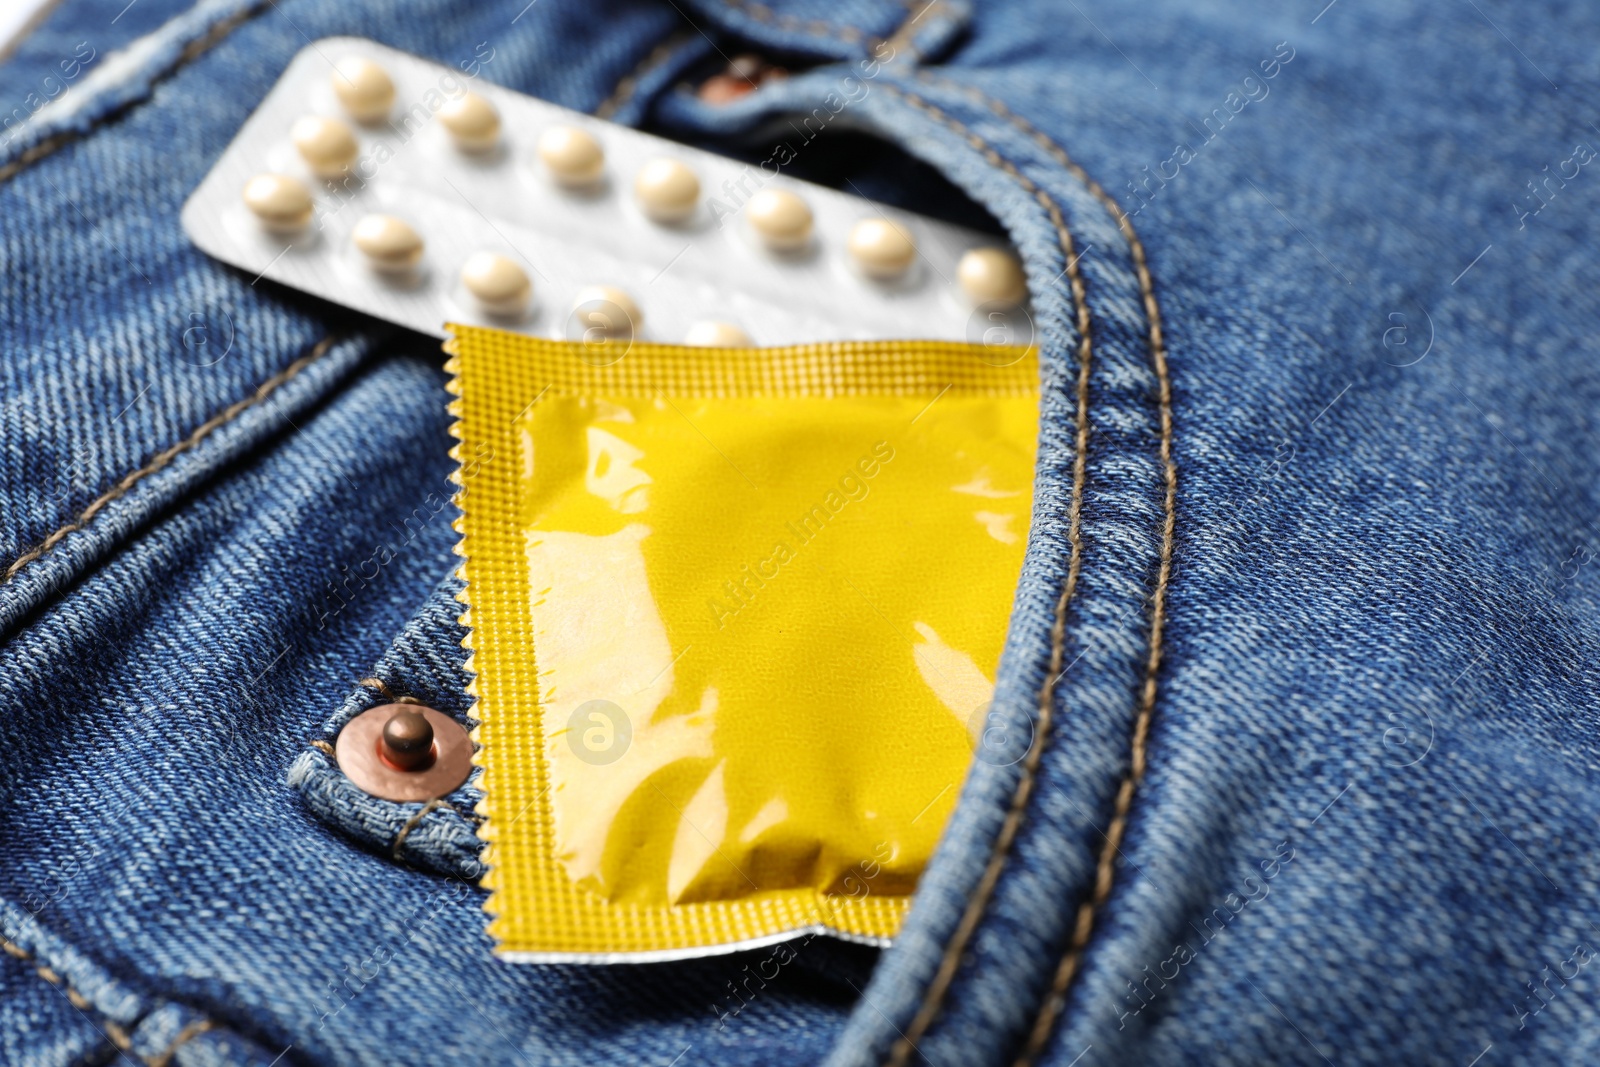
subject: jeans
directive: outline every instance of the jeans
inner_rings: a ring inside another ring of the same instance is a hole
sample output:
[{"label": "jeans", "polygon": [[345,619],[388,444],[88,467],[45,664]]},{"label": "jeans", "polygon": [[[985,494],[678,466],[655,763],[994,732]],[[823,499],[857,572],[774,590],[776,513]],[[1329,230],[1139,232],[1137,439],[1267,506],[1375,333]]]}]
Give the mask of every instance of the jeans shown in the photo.
[{"label": "jeans", "polygon": [[[1229,1064],[1586,1062],[1596,1054],[1600,762],[1595,685],[1598,355],[1591,219],[1596,128],[1593,5],[1199,2],[609,0],[594,4],[361,0],[67,0],[0,68],[0,337],[0,949],[0,1062],[218,1063]],[[645,967],[521,966],[496,960],[483,928],[472,781],[439,805],[379,802],[348,784],[324,750],[351,715],[401,694],[465,718],[443,378],[437,345],[226,268],[193,249],[177,225],[179,206],[294,53],[337,33],[368,36],[519,90],[759,161],[778,140],[796,149],[792,172],[1007,234],[1025,259],[1043,371],[1035,514],[993,704],[1018,758],[976,761],[902,933],[886,952],[811,938],[780,967],[768,951]],[[701,101],[692,87],[745,51],[790,69],[731,103]]]}]

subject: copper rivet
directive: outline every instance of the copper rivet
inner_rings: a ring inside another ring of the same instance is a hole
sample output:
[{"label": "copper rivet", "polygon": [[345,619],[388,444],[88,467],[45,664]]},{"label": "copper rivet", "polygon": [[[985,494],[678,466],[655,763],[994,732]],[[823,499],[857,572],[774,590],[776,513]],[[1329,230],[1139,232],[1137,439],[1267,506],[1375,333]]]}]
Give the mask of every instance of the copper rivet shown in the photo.
[{"label": "copper rivet", "polygon": [[426,716],[412,707],[403,707],[388,717],[380,736],[380,753],[386,761],[400,770],[407,771],[423,770],[434,762],[434,731]]},{"label": "copper rivet", "polygon": [[753,91],[767,82],[784,78],[789,73],[783,68],[775,66],[752,54],[742,54],[733,58],[724,70],[709,77],[698,89],[698,95],[701,100],[714,106],[726,105]]},{"label": "copper rivet", "polygon": [[348,722],[336,740],[335,751],[340,768],[359,789],[379,798],[394,801],[422,801],[444,796],[459,787],[470,774],[473,744],[464,726],[437,710],[416,704],[384,704],[365,711]]}]

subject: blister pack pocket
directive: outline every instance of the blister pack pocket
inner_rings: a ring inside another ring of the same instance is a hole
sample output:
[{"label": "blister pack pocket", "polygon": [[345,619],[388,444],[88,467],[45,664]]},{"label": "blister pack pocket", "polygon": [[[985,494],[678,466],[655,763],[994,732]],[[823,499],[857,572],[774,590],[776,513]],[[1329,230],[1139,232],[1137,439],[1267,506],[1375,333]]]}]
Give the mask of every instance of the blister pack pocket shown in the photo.
[{"label": "blister pack pocket", "polygon": [[894,935],[949,813],[982,731],[1028,528],[1038,403],[1034,353],[939,342],[838,342],[778,349],[702,349],[643,344],[596,346],[455,326],[450,351],[468,630],[485,799],[490,926],[503,954],[527,961],[673,959],[821,931],[881,945]]},{"label": "blister pack pocket", "polygon": [[[452,68],[359,38],[337,37],[306,44],[185,203],[182,224],[198,247],[258,280],[264,278],[420,332],[442,335],[448,319],[552,338],[576,339],[597,328],[662,340],[739,337],[761,344],[906,335],[961,339],[1032,337],[1021,265],[991,236],[789,177],[793,147],[756,167],[583,114],[495,85],[492,46]],[[666,192],[685,197],[668,218],[659,213]]]}]

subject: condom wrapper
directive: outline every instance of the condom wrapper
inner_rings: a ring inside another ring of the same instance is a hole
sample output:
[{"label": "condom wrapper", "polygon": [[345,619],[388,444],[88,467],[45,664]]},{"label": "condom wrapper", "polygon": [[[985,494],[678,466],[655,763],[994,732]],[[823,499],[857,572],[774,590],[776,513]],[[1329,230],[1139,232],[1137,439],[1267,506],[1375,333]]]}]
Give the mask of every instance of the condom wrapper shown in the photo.
[{"label": "condom wrapper", "polygon": [[837,342],[766,350],[565,342],[457,325],[449,342],[462,564],[481,782],[490,931],[502,956],[526,962],[624,962],[695,957],[821,932],[881,946],[895,935],[981,739],[1028,528],[1039,409],[1035,353],[943,342]]}]

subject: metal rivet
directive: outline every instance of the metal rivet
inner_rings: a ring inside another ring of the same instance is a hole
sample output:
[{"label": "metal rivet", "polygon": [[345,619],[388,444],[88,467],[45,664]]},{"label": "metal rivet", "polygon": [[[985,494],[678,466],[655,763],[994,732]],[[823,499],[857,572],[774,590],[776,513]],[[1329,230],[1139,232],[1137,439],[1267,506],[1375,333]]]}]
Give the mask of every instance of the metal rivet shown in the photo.
[{"label": "metal rivet", "polygon": [[434,751],[434,731],[426,716],[414,708],[403,707],[388,718],[381,733],[380,755],[391,765],[402,771],[420,771],[432,765],[437,757]]},{"label": "metal rivet", "polygon": [[374,796],[391,801],[422,801],[444,796],[459,787],[470,774],[473,745],[464,726],[435,709],[415,704],[387,704],[368,709],[347,723],[336,740],[335,751],[340,768],[357,787]]},{"label": "metal rivet", "polygon": [[755,90],[768,81],[784,78],[789,73],[785,69],[768,63],[759,57],[751,54],[742,54],[733,58],[722,72],[713,75],[700,86],[697,94],[701,100],[715,106],[726,105]]}]

